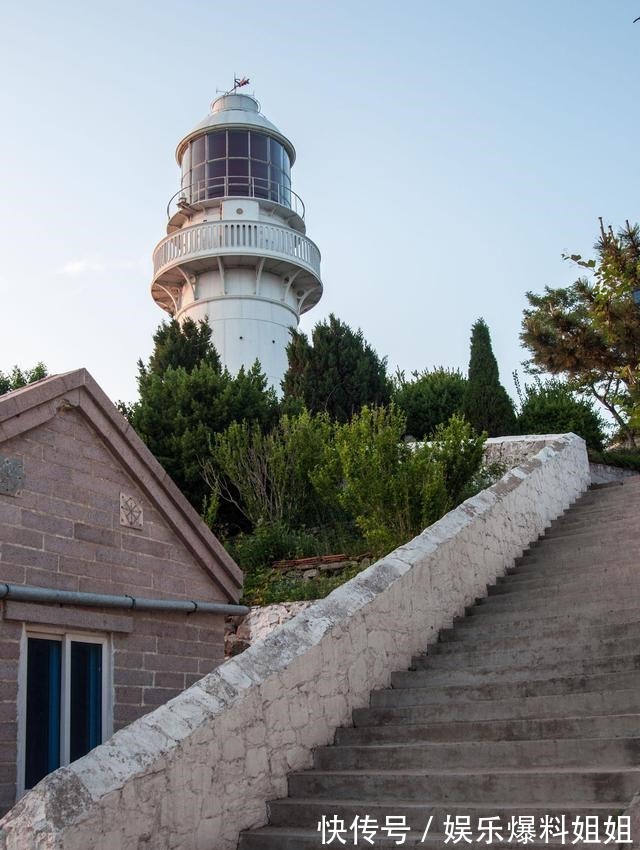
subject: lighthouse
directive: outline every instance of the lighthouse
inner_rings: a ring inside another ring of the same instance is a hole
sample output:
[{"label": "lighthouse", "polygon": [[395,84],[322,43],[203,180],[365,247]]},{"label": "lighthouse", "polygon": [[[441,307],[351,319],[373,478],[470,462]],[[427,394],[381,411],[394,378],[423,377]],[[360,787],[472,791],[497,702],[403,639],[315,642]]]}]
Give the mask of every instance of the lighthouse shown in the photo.
[{"label": "lighthouse", "polygon": [[205,320],[212,329],[212,340],[224,366],[233,374],[258,360],[269,384],[278,391],[288,365],[286,351],[291,329],[296,329],[301,315],[311,309],[321,298],[320,251],[306,235],[304,203],[291,187],[291,169],[297,156],[293,144],[261,112],[257,99],[237,92],[237,87],[226,93],[212,101],[210,114],[179,142],[175,155],[181,171],[181,186],[168,204],[167,236],[160,241],[153,254],[152,296],[156,303],[179,322]]}]

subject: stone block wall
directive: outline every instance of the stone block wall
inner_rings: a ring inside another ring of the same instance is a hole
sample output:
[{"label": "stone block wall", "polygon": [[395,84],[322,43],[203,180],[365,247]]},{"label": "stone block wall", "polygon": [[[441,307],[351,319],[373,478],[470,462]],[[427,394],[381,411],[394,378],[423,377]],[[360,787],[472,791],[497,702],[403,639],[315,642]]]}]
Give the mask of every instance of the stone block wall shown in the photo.
[{"label": "stone block wall", "polygon": [[589,486],[590,476],[584,441],[573,435],[551,438],[546,446],[490,488],[467,501],[419,535],[289,621],[155,711],[138,720],[80,760],[48,776],[0,822],[1,850],[138,850],[143,846],[181,850],[236,850],[239,831],[266,823],[266,800],[286,795],[288,771],[311,766],[313,748],[330,742],[336,727],[350,723],[352,709],[368,704],[370,690],[388,685],[391,671],[406,668],[413,654],[423,649],[513,563],[513,559]]}]

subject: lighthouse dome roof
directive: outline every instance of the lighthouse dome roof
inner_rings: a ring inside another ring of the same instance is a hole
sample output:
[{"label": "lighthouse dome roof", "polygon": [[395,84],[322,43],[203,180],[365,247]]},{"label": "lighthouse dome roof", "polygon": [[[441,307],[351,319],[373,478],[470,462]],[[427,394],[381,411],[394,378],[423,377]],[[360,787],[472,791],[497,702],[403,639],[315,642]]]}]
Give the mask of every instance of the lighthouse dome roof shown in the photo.
[{"label": "lighthouse dome roof", "polygon": [[261,113],[258,101],[250,95],[231,93],[226,93],[216,98],[211,105],[211,112],[194,127],[179,143],[176,150],[176,158],[179,164],[189,141],[205,132],[220,129],[242,129],[264,131],[269,135],[275,137],[283,144],[289,155],[291,164],[295,161],[296,155],[294,146],[278,129],[278,128]]}]

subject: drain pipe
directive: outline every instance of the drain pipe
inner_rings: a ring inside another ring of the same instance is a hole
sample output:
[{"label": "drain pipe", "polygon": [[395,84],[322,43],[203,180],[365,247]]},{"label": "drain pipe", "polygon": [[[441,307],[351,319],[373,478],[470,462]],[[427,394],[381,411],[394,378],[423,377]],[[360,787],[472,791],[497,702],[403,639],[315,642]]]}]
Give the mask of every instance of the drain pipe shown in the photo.
[{"label": "drain pipe", "polygon": [[197,613],[204,613],[226,615],[244,615],[249,613],[250,608],[241,605],[190,600],[170,600],[128,596],[69,591],[46,588],[0,583],[0,599],[5,599],[38,603],[52,603],[90,607],[116,608],[143,611],[183,612],[188,614]]}]

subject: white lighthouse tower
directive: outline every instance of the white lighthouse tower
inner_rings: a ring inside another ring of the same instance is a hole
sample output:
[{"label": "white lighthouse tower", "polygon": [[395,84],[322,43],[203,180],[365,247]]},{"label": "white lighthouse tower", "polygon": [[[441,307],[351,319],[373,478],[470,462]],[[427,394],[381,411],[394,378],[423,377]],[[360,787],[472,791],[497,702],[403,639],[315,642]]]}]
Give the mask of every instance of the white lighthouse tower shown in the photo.
[{"label": "white lighthouse tower", "polygon": [[286,349],[291,329],[297,327],[300,315],[313,307],[321,298],[320,251],[306,236],[303,201],[291,190],[290,170],[296,155],[292,144],[261,112],[256,98],[236,93],[235,89],[213,101],[210,114],[179,142],[175,156],[182,171],[181,190],[169,201],[167,235],[157,246],[153,254],[154,273],[151,291],[156,303],[177,320],[206,320],[212,329],[212,340],[224,365],[234,374],[258,360],[271,385],[278,390],[287,367]]}]

